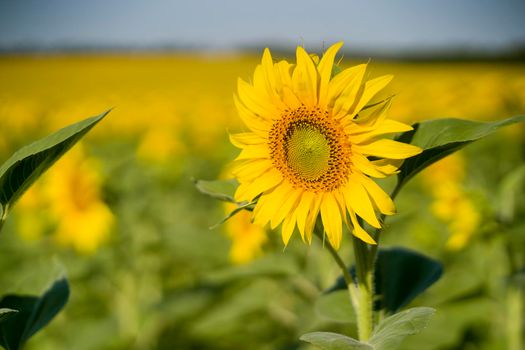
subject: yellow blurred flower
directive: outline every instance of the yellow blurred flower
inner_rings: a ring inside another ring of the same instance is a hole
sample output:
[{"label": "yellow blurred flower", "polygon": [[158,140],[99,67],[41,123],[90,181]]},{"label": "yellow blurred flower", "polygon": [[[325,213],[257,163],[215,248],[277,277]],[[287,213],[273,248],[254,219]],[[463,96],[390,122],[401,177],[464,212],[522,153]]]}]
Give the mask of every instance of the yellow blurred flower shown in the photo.
[{"label": "yellow blurred flower", "polygon": [[86,157],[81,147],[77,146],[53,166],[46,175],[23,196],[20,202],[21,219],[18,226],[20,234],[25,238],[37,238],[41,236],[47,224],[51,223],[54,232],[53,237],[59,245],[72,247],[81,254],[92,254],[107,239],[114,222],[114,217],[107,205],[102,200],[100,191],[102,184],[102,180],[98,163],[95,159]]},{"label": "yellow blurred flower", "polygon": [[[264,228],[256,224],[252,224],[251,219],[251,214],[247,211],[243,210],[229,219],[224,225],[227,236],[231,239],[232,243],[229,255],[232,262],[236,264],[245,264],[253,260],[257,257],[263,254],[262,248],[268,239]],[[237,207],[233,204],[228,202],[225,206],[225,212],[228,214]]]},{"label": "yellow blurred flower", "polygon": [[423,172],[423,180],[431,191],[434,201],[431,208],[435,216],[447,223],[450,236],[446,244],[449,249],[454,250],[462,249],[467,244],[478,228],[481,218],[479,213],[470,199],[463,189],[462,184],[465,174],[464,172],[465,168],[464,160],[461,153],[455,153],[434,164]]},{"label": "yellow blurred flower", "polygon": [[182,154],[186,150],[184,145],[173,131],[166,127],[152,127],[145,133],[140,142],[137,149],[137,157],[143,160],[164,163],[170,160],[175,156]]}]

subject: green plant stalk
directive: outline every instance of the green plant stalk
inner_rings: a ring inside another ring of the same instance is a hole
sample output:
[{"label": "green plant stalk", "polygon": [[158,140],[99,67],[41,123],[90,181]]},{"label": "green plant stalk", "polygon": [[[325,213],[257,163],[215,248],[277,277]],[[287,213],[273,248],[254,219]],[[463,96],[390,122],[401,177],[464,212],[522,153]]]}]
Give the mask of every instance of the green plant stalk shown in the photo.
[{"label": "green plant stalk", "polygon": [[358,288],[357,286],[358,300],[357,317],[358,335],[360,341],[367,341],[370,337],[373,330],[373,294],[374,296],[373,280],[374,276],[373,259],[371,259],[371,251],[365,242],[354,236],[352,237],[355,259],[357,280]]}]

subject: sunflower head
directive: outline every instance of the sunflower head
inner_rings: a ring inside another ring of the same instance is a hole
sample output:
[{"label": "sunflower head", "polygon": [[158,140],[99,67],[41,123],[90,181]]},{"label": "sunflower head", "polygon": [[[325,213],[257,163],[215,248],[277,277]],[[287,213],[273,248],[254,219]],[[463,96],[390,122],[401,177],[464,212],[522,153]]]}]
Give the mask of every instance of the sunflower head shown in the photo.
[{"label": "sunflower head", "polygon": [[310,242],[316,220],[320,214],[325,233],[333,246],[338,248],[341,240],[343,223],[351,228],[355,236],[370,244],[375,243],[371,236],[359,225],[358,216],[376,228],[381,225],[377,217],[379,213],[390,215],[396,212],[392,200],[370,177],[380,178],[396,173],[401,160],[422,152],[418,147],[382,138],[388,134],[411,130],[410,126],[385,118],[391,100],[384,101],[371,108],[366,108],[373,97],[391,81],[391,75],[365,80],[366,63],[343,70],[334,76],[334,58],[343,43],[337,43],[329,48],[320,59],[310,55],[301,47],[297,48],[295,66],[285,60],[274,62],[268,49],[264,51],[261,64],[257,66],[251,83],[238,79],[238,93],[234,99],[240,116],[248,128],[247,132],[230,135],[231,142],[242,150],[234,163],[233,173],[240,183],[235,195],[238,201],[251,201],[258,198],[253,214],[255,222],[265,226],[269,222],[272,230],[281,224],[283,241],[287,244],[296,227],[305,241]]}]

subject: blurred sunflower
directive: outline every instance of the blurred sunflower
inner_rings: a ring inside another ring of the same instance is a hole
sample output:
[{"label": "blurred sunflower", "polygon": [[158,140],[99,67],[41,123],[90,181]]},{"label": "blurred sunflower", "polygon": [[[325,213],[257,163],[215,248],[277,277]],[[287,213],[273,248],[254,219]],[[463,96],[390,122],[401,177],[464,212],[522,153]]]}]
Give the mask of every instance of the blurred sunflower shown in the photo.
[{"label": "blurred sunflower", "polygon": [[73,247],[77,252],[85,254],[92,254],[107,238],[114,223],[114,216],[101,197],[102,180],[98,163],[95,159],[87,157],[81,147],[77,146],[58,162],[53,167],[36,185],[21,198],[20,206],[22,211],[26,211],[24,219],[20,220],[19,231],[24,238],[38,238],[47,227],[52,227],[53,237],[57,243],[63,246]]},{"label": "blurred sunflower", "polygon": [[[391,101],[385,101],[372,108],[365,108],[371,99],[391,81],[392,75],[365,81],[365,73],[367,65],[363,64],[343,70],[334,76],[334,58],[343,43],[337,43],[328,49],[320,60],[315,56],[310,56],[302,47],[298,47],[296,53],[297,62],[295,66],[284,60],[274,63],[269,50],[265,49],[261,64],[256,67],[252,84],[238,79],[238,95],[234,99],[238,111],[249,132],[230,135],[231,142],[242,151],[234,162],[233,173],[240,183],[235,195],[237,201],[249,201],[258,200],[254,210],[254,222],[263,226],[270,222],[272,230],[282,223],[282,239],[286,246],[296,226],[304,240],[310,242],[317,218],[320,213],[325,233],[334,248],[340,247],[343,221],[349,226],[347,214],[350,218],[353,234],[367,243],[374,244],[374,240],[359,224],[357,215],[374,227],[381,227],[376,212],[391,215],[396,211],[392,200],[369,176],[380,178],[396,173],[398,168],[390,161],[408,158],[422,152],[418,147],[386,139],[380,139],[383,135],[411,130],[411,126],[385,118]],[[379,158],[371,161],[368,156]]]},{"label": "blurred sunflower", "polygon": [[433,214],[447,224],[450,235],[446,243],[447,248],[451,250],[458,250],[464,248],[468,243],[477,230],[481,221],[481,215],[464,189],[462,183],[465,177],[465,162],[462,153],[455,153],[434,164],[424,171],[422,178],[427,188],[431,191],[434,200],[431,207]]},{"label": "blurred sunflower", "polygon": [[[225,230],[232,243],[229,254],[230,260],[235,264],[245,264],[250,262],[259,256],[263,253],[262,247],[267,242],[268,238],[264,228],[256,224],[252,224],[250,214],[248,211],[242,211],[225,222]],[[237,207],[231,203],[225,203],[225,210],[228,214]]]}]

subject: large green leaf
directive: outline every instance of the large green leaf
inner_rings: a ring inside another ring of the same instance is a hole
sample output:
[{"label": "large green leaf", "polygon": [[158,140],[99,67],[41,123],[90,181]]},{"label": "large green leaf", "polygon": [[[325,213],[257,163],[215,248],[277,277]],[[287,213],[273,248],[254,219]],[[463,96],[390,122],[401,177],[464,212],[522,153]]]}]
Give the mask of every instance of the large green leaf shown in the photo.
[{"label": "large green leaf", "polygon": [[66,152],[76,143],[96,124],[110,112],[107,111],[98,116],[90,118],[64,128],[48,136],[18,150],[0,167],[0,206],[2,206],[3,218],[7,215],[8,208],[12,206],[19,197],[51,166]]},{"label": "large green leaf", "polygon": [[350,337],[340,334],[329,332],[311,332],[313,333],[308,333],[301,336],[300,340],[310,343],[324,350],[375,350],[375,348],[367,343],[363,343]]},{"label": "large green leaf", "polygon": [[443,269],[442,264],[438,261],[414,251],[405,248],[396,247],[388,249],[381,249],[378,254],[375,272],[375,282],[376,293],[380,295],[378,308],[386,310],[391,313],[395,313],[400,309],[405,306],[434,283],[441,277]]},{"label": "large green leaf", "polygon": [[377,325],[369,341],[375,350],[395,350],[407,336],[417,334],[426,327],[431,317],[435,313],[434,309],[426,307],[419,307],[406,310],[386,318]]},{"label": "large green leaf", "polygon": [[502,127],[513,124],[525,121],[525,116],[518,116],[494,122],[481,122],[457,119],[437,119],[420,122],[413,125],[414,129],[400,135],[397,140],[415,145],[420,147],[424,150],[421,154],[405,160],[398,175],[398,184],[399,188],[419,172],[430,165],[460,149],[470,143],[492,134]]},{"label": "large green leaf", "polygon": [[54,282],[52,286],[41,296],[30,296],[8,295],[4,296],[0,301],[0,308],[6,308],[18,310],[18,312],[0,323],[0,345],[9,350],[19,350],[27,340],[39,330],[47,325],[65,305],[69,297],[69,288],[66,278],[61,278]]}]

